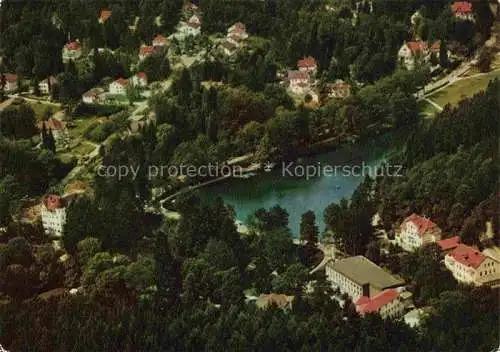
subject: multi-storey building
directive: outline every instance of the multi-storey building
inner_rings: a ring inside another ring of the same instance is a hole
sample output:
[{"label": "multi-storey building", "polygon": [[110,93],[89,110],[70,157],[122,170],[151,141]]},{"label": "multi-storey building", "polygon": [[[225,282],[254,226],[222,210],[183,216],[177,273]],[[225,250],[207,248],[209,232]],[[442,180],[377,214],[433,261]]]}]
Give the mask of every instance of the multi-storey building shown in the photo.
[{"label": "multi-storey building", "polygon": [[64,226],[66,222],[66,212],[65,203],[64,199],[59,196],[55,195],[49,195],[44,197],[41,208],[41,213],[42,223],[45,233],[50,236],[62,237],[64,230]]},{"label": "multi-storey building", "polygon": [[432,221],[416,214],[412,214],[404,220],[400,227],[400,231],[396,236],[396,243],[402,247],[405,251],[413,251],[421,247],[426,244],[439,241],[441,238],[441,229]]}]

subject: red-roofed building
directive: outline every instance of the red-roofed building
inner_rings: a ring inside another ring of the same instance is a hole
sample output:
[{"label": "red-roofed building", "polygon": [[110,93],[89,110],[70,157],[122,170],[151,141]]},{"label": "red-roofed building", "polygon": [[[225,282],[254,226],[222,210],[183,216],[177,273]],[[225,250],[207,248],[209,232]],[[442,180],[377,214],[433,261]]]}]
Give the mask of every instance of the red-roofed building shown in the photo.
[{"label": "red-roofed building", "polygon": [[11,92],[15,91],[18,87],[17,83],[18,77],[16,74],[8,73],[6,73],[2,76],[4,76],[4,90],[7,92]]},{"label": "red-roofed building", "polygon": [[101,24],[105,22],[111,17],[112,13],[112,11],[108,9],[101,9],[98,20]]},{"label": "red-roofed building", "polygon": [[461,240],[459,236],[454,236],[449,238],[438,241],[437,243],[443,252],[446,254],[454,250],[461,242]]},{"label": "red-roofed building", "polygon": [[42,223],[44,230],[47,235],[52,236],[60,237],[63,235],[64,227],[66,220],[66,208],[65,210],[66,203],[63,198],[57,195],[49,195],[43,198],[41,208],[41,213]]},{"label": "red-roofed building", "polygon": [[132,76],[130,80],[130,81],[133,86],[144,87],[146,87],[148,83],[147,76],[145,72],[139,72]]},{"label": "red-roofed building", "polygon": [[289,86],[291,91],[297,94],[302,94],[310,88],[309,82],[310,78],[309,74],[307,72],[295,70],[291,70],[293,71],[288,71],[288,76]]},{"label": "red-roofed building", "polygon": [[382,318],[394,318],[401,317],[404,313],[404,304],[400,301],[399,292],[395,289],[386,289],[371,298],[363,296],[355,302],[356,310],[360,315],[363,315],[371,313],[376,313],[380,314]]},{"label": "red-roofed building", "polygon": [[298,60],[297,65],[299,71],[303,72],[307,72],[313,74],[317,73],[317,65],[316,61],[313,57],[309,56]]},{"label": "red-roofed building", "polygon": [[473,21],[474,19],[472,8],[472,3],[465,1],[461,1],[459,2],[454,2],[451,6],[451,10],[454,16],[457,18],[464,20],[468,20]]},{"label": "red-roofed building", "polygon": [[404,220],[401,225],[399,234],[396,237],[396,242],[404,249],[408,251],[413,251],[421,247],[426,244],[439,241],[441,238],[441,229],[432,221],[416,214],[412,214]]},{"label": "red-roofed building", "polygon": [[77,41],[71,41],[66,44],[63,48],[62,53],[62,59],[64,63],[66,63],[71,60],[75,60],[81,57],[82,53],[81,46],[79,42]]},{"label": "red-roofed building", "polygon": [[87,104],[94,104],[98,102],[99,98],[100,95],[104,93],[104,89],[100,88],[93,88],[83,94],[82,97],[82,101]]},{"label": "red-roofed building", "polygon": [[51,88],[58,84],[58,83],[57,79],[53,76],[48,76],[50,77],[46,78],[39,83],[39,89],[40,93],[45,94],[49,94],[51,89]]},{"label": "red-roofed building", "polygon": [[152,43],[153,47],[162,47],[168,45],[169,42],[167,38],[160,34],[159,34],[153,39]]},{"label": "red-roofed building", "polygon": [[455,249],[448,253],[445,257],[445,266],[450,270],[457,281],[468,284],[478,285],[487,285],[496,287],[500,285],[500,263],[494,259],[480,252],[474,248],[460,243]]},{"label": "red-roofed building", "polygon": [[126,79],[122,78],[119,78],[113,82],[109,85],[109,90],[110,94],[121,95],[125,95],[126,93],[126,89],[129,83],[130,82]]},{"label": "red-roofed building", "polygon": [[152,46],[141,46],[139,53],[139,60],[141,60],[141,61],[148,57],[152,55],[154,51],[154,47]]},{"label": "red-roofed building", "polygon": [[227,37],[237,37],[241,39],[245,39],[249,37],[246,31],[246,26],[242,23],[238,22],[228,28],[227,35]]}]

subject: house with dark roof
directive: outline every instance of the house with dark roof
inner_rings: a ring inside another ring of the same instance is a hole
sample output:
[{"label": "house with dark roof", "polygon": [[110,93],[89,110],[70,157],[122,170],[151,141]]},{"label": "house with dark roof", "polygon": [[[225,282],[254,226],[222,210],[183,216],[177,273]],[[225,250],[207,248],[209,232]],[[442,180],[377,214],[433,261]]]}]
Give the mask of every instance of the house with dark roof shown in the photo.
[{"label": "house with dark roof", "polygon": [[456,280],[462,283],[476,285],[476,286],[485,285],[496,287],[500,286],[500,263],[494,259],[482,253],[475,248],[460,243],[457,247],[447,254],[446,253],[444,262],[447,269],[451,271]]},{"label": "house with dark roof", "polygon": [[331,260],[325,265],[325,272],[328,280],[331,282],[332,286],[339,289],[341,293],[347,294],[354,302],[364,296],[371,298],[377,295],[386,289],[400,287],[404,285],[404,281],[394,276],[377,265],[364,256],[354,256],[335,261]]},{"label": "house with dark roof", "polygon": [[396,243],[402,247],[405,251],[413,251],[423,246],[423,245],[441,240],[441,236],[442,232],[438,225],[433,222],[429,219],[416,214],[412,214],[404,220],[399,229],[399,233],[396,234]]}]

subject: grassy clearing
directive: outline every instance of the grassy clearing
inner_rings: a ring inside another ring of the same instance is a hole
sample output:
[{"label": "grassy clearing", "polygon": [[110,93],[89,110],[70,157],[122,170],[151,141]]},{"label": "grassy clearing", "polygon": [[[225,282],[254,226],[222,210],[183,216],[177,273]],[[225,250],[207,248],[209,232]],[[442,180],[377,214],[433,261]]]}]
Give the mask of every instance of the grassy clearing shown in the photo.
[{"label": "grassy clearing", "polygon": [[463,79],[456,82],[444,89],[428,97],[439,105],[443,107],[448,104],[455,106],[459,103],[458,102],[466,97],[470,97],[473,95],[486,88],[490,80],[497,78],[500,78],[500,70],[490,72],[484,75]]},{"label": "grassy clearing", "polygon": [[60,108],[54,105],[48,104],[31,102],[27,102],[30,107],[34,110],[37,120],[41,120],[44,116],[48,108],[49,109],[50,109],[52,113],[53,114],[59,111],[61,109]]},{"label": "grassy clearing", "polygon": [[439,112],[436,108],[435,106],[424,100],[423,100],[418,103],[419,110],[421,115],[425,118],[431,118],[435,116],[435,114]]}]

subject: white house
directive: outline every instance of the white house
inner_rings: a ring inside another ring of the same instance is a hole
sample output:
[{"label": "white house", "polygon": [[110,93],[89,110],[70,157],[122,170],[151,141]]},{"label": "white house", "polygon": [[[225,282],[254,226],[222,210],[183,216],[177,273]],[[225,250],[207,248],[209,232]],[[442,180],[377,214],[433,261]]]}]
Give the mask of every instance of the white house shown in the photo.
[{"label": "white house", "polygon": [[140,87],[146,87],[148,84],[147,76],[145,72],[139,72],[130,78],[130,82],[133,86]]},{"label": "white house", "polygon": [[71,60],[75,60],[81,57],[82,53],[81,46],[79,42],[77,41],[73,41],[68,43],[63,47],[62,52],[62,60],[65,64],[66,63]]},{"label": "white house", "polygon": [[386,289],[371,298],[363,296],[355,302],[356,310],[361,316],[370,313],[379,313],[382,318],[398,318],[404,315],[405,306],[400,298],[400,293],[395,289]]},{"label": "white house", "polygon": [[82,101],[87,104],[95,104],[99,102],[99,96],[104,93],[104,89],[100,88],[93,88],[83,94],[82,97]]},{"label": "white house", "polygon": [[237,22],[239,23],[236,23],[230,27],[229,28],[227,32],[227,37],[237,37],[240,39],[244,39],[248,38],[248,35],[246,31],[246,27],[243,23]]},{"label": "white house", "polygon": [[309,56],[298,60],[297,65],[298,69],[302,72],[306,72],[311,74],[315,74],[317,71],[317,65],[316,61],[313,57]]},{"label": "white house", "polygon": [[454,2],[451,6],[451,10],[455,18],[466,21],[474,21],[474,15],[472,9],[472,3],[471,3],[467,1],[461,1],[457,2]]},{"label": "white house", "polygon": [[327,278],[334,287],[339,289],[341,293],[347,294],[355,302],[360,298],[364,296],[372,298],[387,289],[392,288],[399,287],[404,285],[404,281],[393,276],[380,267],[363,256],[354,256],[336,261],[332,260],[326,264],[325,271]]},{"label": "white house", "polygon": [[303,94],[310,89],[310,87],[309,83],[310,77],[308,73],[303,71],[293,70],[292,71],[288,71],[288,78],[290,90],[296,94]]},{"label": "white house", "polygon": [[41,207],[41,213],[42,223],[45,233],[50,236],[62,237],[64,230],[64,226],[66,222],[66,214],[65,201],[60,196],[54,195],[49,195],[44,198]]},{"label": "white house", "polygon": [[57,79],[53,76],[49,76],[49,77],[41,81],[38,86],[39,87],[39,91],[43,94],[49,94],[51,89],[51,88],[58,84],[58,83]]},{"label": "white house", "polygon": [[4,80],[5,85],[4,86],[4,90],[7,92],[12,92],[16,90],[17,90],[18,86],[17,82],[18,78],[19,77],[15,74],[8,73],[4,74],[5,82]]},{"label": "white house", "polygon": [[416,214],[412,214],[404,220],[400,227],[400,231],[396,236],[396,243],[402,247],[405,251],[413,251],[421,247],[426,244],[439,241],[441,237],[442,230],[434,223],[430,220],[424,217],[422,217]]},{"label": "white house", "polygon": [[428,52],[427,44],[423,41],[419,40],[420,41],[415,41],[405,42],[401,47],[398,52],[398,61],[409,70],[413,70],[418,62],[423,60],[427,56]]},{"label": "white house", "polygon": [[500,285],[500,263],[494,259],[480,252],[474,248],[460,243],[454,250],[445,255],[445,260],[444,260],[446,268],[451,271],[456,280],[462,283],[476,285],[476,286],[483,285],[496,286]]},{"label": "white house", "polygon": [[115,95],[125,95],[126,93],[126,89],[128,85],[129,81],[123,78],[120,78],[110,83],[109,88],[109,93]]}]

